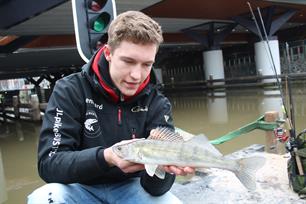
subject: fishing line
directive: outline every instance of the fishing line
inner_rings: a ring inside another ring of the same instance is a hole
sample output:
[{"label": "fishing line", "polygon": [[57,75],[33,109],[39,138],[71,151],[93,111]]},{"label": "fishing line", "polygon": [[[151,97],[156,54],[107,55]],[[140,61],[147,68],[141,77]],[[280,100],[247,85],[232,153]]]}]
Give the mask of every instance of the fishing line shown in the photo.
[{"label": "fishing line", "polygon": [[[279,81],[274,62],[271,50],[269,43],[268,38],[262,18],[261,13],[259,7],[257,7],[258,12],[261,20],[262,26],[265,36],[267,45],[269,49],[269,53],[266,54],[271,57],[272,61],[272,66],[274,69],[275,74],[278,87],[280,92],[282,103],[282,108],[289,126],[290,136],[290,143],[286,143],[290,145],[289,150],[292,156],[295,157],[295,161],[298,171],[299,175],[304,175],[304,173],[302,163],[300,158],[297,154],[297,143],[295,131],[295,128],[292,122],[292,118],[290,119],[289,119],[287,110],[284,101],[283,91],[282,90],[280,81]],[[254,21],[258,30],[261,40],[264,41],[263,37],[259,28],[256,18],[254,14],[251,6],[249,2],[247,2],[248,5]],[[292,108],[291,111],[295,111],[293,109],[292,101],[291,100],[290,108]],[[291,98],[292,99],[289,93],[289,99]],[[289,86],[289,90],[290,92],[290,88]],[[287,84],[290,85],[290,83]],[[293,114],[290,115],[293,116]]]},{"label": "fishing line", "polygon": [[[289,118],[291,118],[291,122],[293,126],[293,127],[295,131],[295,118],[292,96],[291,92],[291,88],[290,77],[289,78],[286,74],[286,83],[288,84],[288,88],[289,92],[288,90],[289,103],[288,103],[290,107],[289,109],[291,117]],[[287,42],[285,43],[286,47],[285,51],[287,56],[286,55],[288,62],[289,68],[291,71],[291,62],[289,50],[289,46]]]},{"label": "fishing line", "polygon": [[[254,13],[253,12],[251,5],[248,1],[247,3],[248,5],[254,22],[258,31],[259,36],[261,41],[266,42],[268,48],[268,52],[266,46],[265,49],[266,50],[268,57],[269,55],[269,60],[271,64],[271,67],[275,75],[278,88],[279,89],[282,103],[282,109],[284,114],[286,118],[289,118],[287,110],[285,104],[284,96],[279,78],[277,72],[271,49],[269,43],[268,38],[263,20],[261,14],[259,7],[257,7],[258,12],[261,23],[262,28],[265,35],[265,40],[262,35],[261,30],[258,23]],[[294,129],[290,119],[289,123],[290,129]]]},{"label": "fishing line", "polygon": [[[269,52],[272,62],[273,68],[276,78],[279,89],[281,93],[282,98],[283,96],[281,85],[277,72],[275,65],[274,58],[273,59],[271,48],[270,49],[267,33],[264,24],[260,9],[258,6],[257,9],[261,22],[266,39],[266,40],[268,47]],[[293,106],[291,91],[290,92],[291,88],[290,80],[288,77],[289,98],[289,103],[291,116],[290,119],[290,124],[291,128],[295,131],[295,125]],[[284,108],[285,113],[287,118],[289,118],[288,112],[285,105],[283,98],[282,99],[282,100]]]}]

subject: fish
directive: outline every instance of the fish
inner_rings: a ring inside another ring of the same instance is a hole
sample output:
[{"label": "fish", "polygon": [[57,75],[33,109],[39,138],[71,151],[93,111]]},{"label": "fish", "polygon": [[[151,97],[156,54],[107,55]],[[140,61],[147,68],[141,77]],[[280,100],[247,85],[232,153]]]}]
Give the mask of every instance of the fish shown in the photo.
[{"label": "fish", "polygon": [[148,138],[136,139],[126,142],[113,145],[112,150],[117,156],[125,160],[137,163],[144,164],[147,174],[151,176],[157,175],[156,176],[161,179],[165,178],[165,172],[161,166],[166,165],[173,165],[181,167],[189,166],[194,168],[198,171],[203,171],[203,168],[217,168],[232,171],[240,181],[247,189],[252,191],[256,190],[256,180],[255,175],[257,170],[263,166],[265,162],[265,158],[260,156],[255,156],[236,159],[230,159],[223,156],[209,141],[203,134],[190,136],[192,134],[185,132],[188,136],[184,138],[184,131],[177,132],[165,127],[159,127],[150,131],[150,135]]}]

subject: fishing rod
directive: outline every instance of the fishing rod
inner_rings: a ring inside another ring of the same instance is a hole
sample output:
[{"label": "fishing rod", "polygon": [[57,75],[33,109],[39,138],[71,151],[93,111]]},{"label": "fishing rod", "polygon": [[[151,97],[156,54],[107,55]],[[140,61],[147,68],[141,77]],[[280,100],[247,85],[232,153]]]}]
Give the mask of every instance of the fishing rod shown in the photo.
[{"label": "fishing rod", "polygon": [[[258,14],[261,21],[261,26],[265,36],[265,40],[263,37],[256,18],[252,8],[250,2],[247,2],[254,22],[258,31],[261,41],[266,42],[268,49],[268,51],[266,50],[268,57],[269,55],[269,60],[272,66],[273,71],[275,75],[278,88],[279,89],[282,103],[282,109],[289,127],[290,137],[290,147],[289,151],[291,152],[291,155],[295,157],[295,159],[298,169],[299,175],[304,175],[302,164],[300,157],[296,154],[297,150],[297,144],[296,140],[295,127],[293,123],[292,124],[293,119],[289,117],[286,106],[285,105],[284,97],[280,81],[277,72],[276,68],[271,49],[269,43],[267,34],[263,20],[261,14],[260,8],[258,6],[257,8]],[[293,112],[292,97],[289,97],[290,107],[290,111],[292,111],[291,113],[294,113]],[[293,149],[294,155],[292,152]],[[292,118],[292,114],[291,115]]]},{"label": "fishing rod", "polygon": [[[248,5],[254,22],[258,31],[259,36],[261,41],[266,42],[268,48],[268,52],[265,45],[265,49],[269,57],[269,61],[271,64],[272,69],[276,78],[277,85],[280,92],[282,104],[282,109],[284,113],[286,118],[288,118],[287,110],[285,105],[282,88],[281,89],[281,84],[279,79],[272,53],[268,40],[268,38],[265,27],[262,20],[262,30],[263,28],[264,32],[266,40],[264,40],[256,18],[251,6],[251,5],[248,1],[247,3]],[[260,16],[261,17],[260,13],[260,11],[258,11],[258,12]]]},{"label": "fishing rod", "polygon": [[[289,106],[290,108],[289,107],[291,121],[292,125],[295,131],[295,121],[294,110],[292,96],[291,92],[292,88],[291,90],[291,85],[290,76],[289,78],[287,74],[286,77],[286,84],[288,87]],[[285,44],[285,51],[289,67],[290,70],[292,66],[291,65],[290,55],[289,50],[289,46],[287,42]]]},{"label": "fishing rod", "polygon": [[258,12],[261,23],[265,35],[267,46],[268,44],[268,48],[271,60],[272,60],[272,65],[276,78],[278,86],[279,89],[281,94],[283,107],[283,112],[285,113],[285,117],[291,119],[289,120],[290,130],[294,131],[294,133],[293,134],[295,138],[295,128],[293,104],[291,92],[291,85],[288,76],[286,76],[288,84],[289,101],[290,111],[290,117],[289,115],[284,102],[284,95],[282,91],[281,84],[278,77],[277,71],[275,65],[274,59],[272,55],[271,49],[268,40],[268,38],[263,20],[260,9],[261,8],[257,7]]}]

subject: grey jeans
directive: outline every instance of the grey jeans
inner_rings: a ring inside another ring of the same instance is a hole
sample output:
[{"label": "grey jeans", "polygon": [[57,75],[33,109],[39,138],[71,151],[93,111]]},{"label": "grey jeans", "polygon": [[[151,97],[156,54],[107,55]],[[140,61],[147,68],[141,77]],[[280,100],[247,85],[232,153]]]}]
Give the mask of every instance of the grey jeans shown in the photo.
[{"label": "grey jeans", "polygon": [[147,204],[183,204],[180,200],[171,193],[169,192],[161,196],[155,197],[149,194],[141,187],[140,183],[139,178],[134,178],[123,182],[112,184],[87,185],[77,184],[78,183],[70,184],[65,184],[53,183],[47,184],[37,189],[32,193],[28,197],[28,204],[63,204],[61,203],[70,204],[94,204],[98,203],[105,204]]}]

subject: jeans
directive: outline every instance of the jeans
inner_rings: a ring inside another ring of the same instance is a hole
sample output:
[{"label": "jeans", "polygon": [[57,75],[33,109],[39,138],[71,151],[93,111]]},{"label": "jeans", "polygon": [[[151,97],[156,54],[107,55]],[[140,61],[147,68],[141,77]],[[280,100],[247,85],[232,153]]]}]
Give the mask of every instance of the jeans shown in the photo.
[{"label": "jeans", "polygon": [[110,184],[89,185],[77,184],[79,183],[70,184],[50,183],[43,186],[37,189],[28,196],[28,204],[87,204],[95,204],[99,203],[104,204],[172,204],[182,204],[182,202],[170,192],[168,192],[161,196],[155,197],[149,194],[141,187],[140,183],[139,178],[133,178],[120,183]]}]

